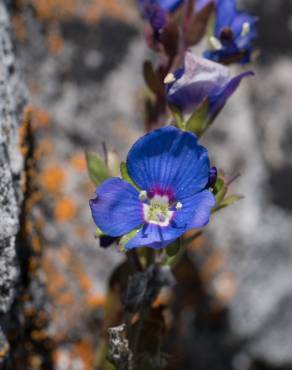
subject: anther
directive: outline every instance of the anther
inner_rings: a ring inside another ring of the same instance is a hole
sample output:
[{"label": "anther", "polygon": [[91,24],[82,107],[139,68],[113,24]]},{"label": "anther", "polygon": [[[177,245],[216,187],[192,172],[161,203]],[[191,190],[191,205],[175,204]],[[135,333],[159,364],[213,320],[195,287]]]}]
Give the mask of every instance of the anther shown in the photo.
[{"label": "anther", "polygon": [[214,36],[211,36],[209,39],[209,41],[211,45],[213,48],[213,49],[217,50],[221,50],[222,48],[222,44],[219,39]]},{"label": "anther", "polygon": [[177,202],[177,203],[175,207],[177,210],[181,210],[183,206],[181,202]]},{"label": "anther", "polygon": [[244,22],[242,26],[241,36],[244,37],[248,35],[250,31],[250,23],[246,22]]},{"label": "anther", "polygon": [[144,190],[142,190],[139,194],[139,198],[141,201],[145,201],[148,197],[147,196],[147,192]]},{"label": "anther", "polygon": [[176,81],[176,79],[173,73],[168,73],[164,79],[164,84],[169,84]]}]

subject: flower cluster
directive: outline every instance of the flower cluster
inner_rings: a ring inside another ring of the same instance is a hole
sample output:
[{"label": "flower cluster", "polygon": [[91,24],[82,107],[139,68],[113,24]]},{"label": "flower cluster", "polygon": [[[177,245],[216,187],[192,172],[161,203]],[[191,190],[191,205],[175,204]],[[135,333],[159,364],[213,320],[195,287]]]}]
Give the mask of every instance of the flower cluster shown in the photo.
[{"label": "flower cluster", "polygon": [[[129,151],[126,163],[121,163],[121,177],[109,168],[96,156],[89,160],[89,171],[97,186],[95,198],[90,201],[91,212],[104,248],[116,240],[126,250],[144,246],[159,250],[174,242],[190,229],[202,228],[208,223],[211,213],[230,204],[239,198],[235,196],[227,196],[228,185],[222,172],[211,166],[207,149],[198,143],[198,138],[206,131],[245,77],[253,75],[253,71],[244,71],[234,76],[227,65],[234,62],[245,64],[250,61],[256,36],[256,17],[237,9],[236,0],[138,0],[140,12],[145,24],[145,34],[149,47],[160,54],[159,63],[155,68],[150,60],[144,63],[144,77],[150,93],[145,97],[145,129],[149,132],[138,140]],[[207,34],[208,49],[200,56],[196,56],[192,48]],[[164,126],[169,113],[173,114],[172,126]]]}]

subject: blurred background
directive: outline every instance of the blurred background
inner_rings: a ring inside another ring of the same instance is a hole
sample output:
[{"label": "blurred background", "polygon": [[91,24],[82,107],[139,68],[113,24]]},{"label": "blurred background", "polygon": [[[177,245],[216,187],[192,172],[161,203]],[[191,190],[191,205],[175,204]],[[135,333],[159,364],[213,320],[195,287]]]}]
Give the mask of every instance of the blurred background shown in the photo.
[{"label": "blurred background", "polygon": [[[129,147],[143,133],[143,96],[145,88],[142,76],[142,63],[146,57],[152,57],[145,44],[142,31],[143,27],[134,0],[2,0],[0,7],[0,69],[1,75],[0,190],[1,217],[0,226],[0,307],[1,311],[0,354],[2,369],[25,370],[31,369],[82,370],[94,369],[94,359],[100,344],[99,336],[104,323],[104,307],[111,273],[124,257],[113,248],[103,250],[94,238],[95,228],[89,212],[88,201],[95,189],[88,178],[84,152],[90,150],[102,153],[106,144],[112,158],[124,159]],[[203,237],[192,246],[175,272],[178,283],[174,290],[168,321],[169,331],[165,351],[170,354],[168,370],[292,370],[292,249],[291,236],[292,214],[292,55],[292,0],[245,0],[240,4],[259,17],[259,57],[251,67],[256,76],[243,82],[203,141],[208,146],[213,163],[231,176],[242,174],[232,185],[232,190],[246,197],[214,217]]]}]

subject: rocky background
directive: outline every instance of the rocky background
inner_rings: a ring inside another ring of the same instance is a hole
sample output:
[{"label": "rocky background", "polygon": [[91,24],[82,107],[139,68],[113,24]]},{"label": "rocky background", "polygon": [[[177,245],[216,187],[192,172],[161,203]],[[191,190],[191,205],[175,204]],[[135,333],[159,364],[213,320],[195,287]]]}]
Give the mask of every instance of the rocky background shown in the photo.
[{"label": "rocky background", "polygon": [[[114,249],[102,250],[94,238],[95,229],[89,214],[88,200],[95,191],[87,175],[84,151],[92,150],[103,154],[105,145],[112,158],[124,158],[128,148],[143,131],[142,107],[144,88],[141,71],[142,61],[149,55],[142,37],[142,27],[133,0],[17,0],[0,2],[0,171],[0,348],[1,368],[11,370],[43,369],[70,370],[94,370],[94,360],[99,349],[109,277],[122,258]],[[245,199],[222,212],[212,220],[206,236],[193,245],[176,271],[177,284],[170,314],[170,333],[165,350],[171,354],[168,370],[288,370],[292,368],[292,249],[291,241],[292,177],[291,143],[292,137],[292,61],[291,57],[292,33],[292,2],[288,0],[247,0],[242,3],[260,17],[260,36],[258,42],[261,54],[253,67],[257,76],[243,83],[204,140],[208,144],[214,164],[223,168],[230,177],[241,172],[241,177],[233,185],[233,190],[244,195]]]}]

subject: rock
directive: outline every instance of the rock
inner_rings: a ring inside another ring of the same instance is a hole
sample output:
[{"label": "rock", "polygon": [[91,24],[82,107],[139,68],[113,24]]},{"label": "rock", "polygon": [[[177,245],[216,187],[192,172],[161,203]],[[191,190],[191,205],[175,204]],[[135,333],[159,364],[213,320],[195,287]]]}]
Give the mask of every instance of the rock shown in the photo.
[{"label": "rock", "polygon": [[[20,185],[20,177],[23,166],[23,160],[19,148],[18,132],[25,95],[23,86],[19,76],[17,65],[15,58],[12,37],[12,31],[8,11],[3,1],[0,5],[0,208],[1,212],[0,219],[0,310],[2,317],[10,309],[15,293],[15,284],[18,273],[18,269],[16,261],[15,242],[19,227],[19,217],[22,198],[22,191]],[[6,354],[8,345],[1,331],[0,350],[1,355]]]}]

